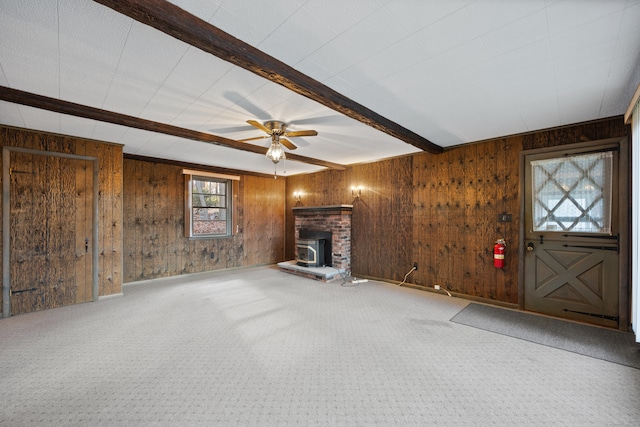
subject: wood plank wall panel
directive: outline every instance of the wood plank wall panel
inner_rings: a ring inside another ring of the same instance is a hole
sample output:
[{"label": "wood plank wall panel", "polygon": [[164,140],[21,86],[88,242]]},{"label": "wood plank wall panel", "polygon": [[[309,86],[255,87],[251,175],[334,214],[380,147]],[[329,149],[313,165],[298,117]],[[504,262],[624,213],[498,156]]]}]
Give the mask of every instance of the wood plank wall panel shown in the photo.
[{"label": "wood plank wall panel", "polygon": [[351,181],[364,187],[362,197],[353,203],[352,226],[352,271],[356,274],[384,277],[399,282],[412,267],[412,158],[408,156],[375,163],[360,165],[350,169]]},{"label": "wood plank wall panel", "polygon": [[122,264],[123,255],[122,251],[123,233],[122,223],[123,219],[122,196],[123,187],[122,178],[122,147],[108,144],[101,144],[97,147],[97,156],[101,159],[99,169],[100,192],[99,197],[99,219],[100,223],[99,238],[101,244],[99,254],[99,263],[102,268],[99,272],[100,282],[105,285],[100,291],[100,295],[108,295],[121,292],[122,286]]},{"label": "wood plank wall panel", "polygon": [[244,242],[244,265],[269,264],[284,261],[284,217],[285,189],[286,181],[282,179],[268,179],[251,176],[245,176],[243,182],[245,191],[243,193],[244,199],[242,207],[245,214],[244,225],[244,235],[247,237]]},{"label": "wood plank wall panel", "polygon": [[[19,147],[32,149],[98,157],[100,165],[99,178],[99,219],[99,240],[100,256],[98,269],[99,273],[99,295],[121,294],[122,278],[122,207],[120,203],[122,183],[122,147],[117,145],[48,133],[0,126],[0,146]],[[59,197],[52,195],[51,202],[63,210],[68,208],[76,213],[77,217],[65,219],[57,222],[60,227],[74,227],[63,234],[74,238],[64,238],[53,243],[68,248],[69,259],[67,265],[55,269],[67,275],[76,275],[82,269],[73,259],[77,250],[84,251],[84,238],[76,228],[80,217],[90,215],[91,206],[71,206],[77,203],[80,195],[75,191],[83,186],[78,184],[89,179],[89,187],[85,187],[87,191],[91,191],[91,168],[87,162],[73,161],[46,157],[47,171],[54,179],[50,182],[57,182],[55,192]],[[37,229],[43,218],[35,217],[30,220],[33,224],[32,229]],[[74,295],[73,299],[79,303],[83,300],[82,295]],[[87,279],[90,287],[84,291],[91,292],[91,275]],[[60,276],[57,280],[70,280],[70,278]],[[70,293],[66,286],[63,292]],[[52,307],[57,301],[52,301]],[[0,308],[2,303],[0,294]]]},{"label": "wood plank wall panel", "polygon": [[[492,248],[496,239],[503,237],[516,249],[518,236],[517,219],[519,209],[518,186],[518,160],[522,145],[520,138],[515,137],[508,140],[496,140],[478,144],[467,145],[448,150],[441,156],[420,154],[414,156],[414,186],[423,190],[414,192],[414,246],[421,250],[414,256],[420,264],[427,264],[413,275],[412,283],[429,287],[440,285],[454,292],[495,300],[500,296],[502,302],[517,303],[517,263],[500,271],[492,266]],[[514,221],[509,232],[497,222],[497,214],[502,212],[512,213]],[[428,219],[422,206],[430,204],[435,218]],[[436,225],[424,228],[425,223]],[[504,291],[506,285],[510,292]],[[504,191],[516,191],[509,194]]]},{"label": "wood plank wall panel", "polygon": [[[519,157],[522,150],[546,147],[629,135],[630,131],[619,117],[455,147],[440,155],[426,153],[364,165],[351,166],[344,171],[327,171],[287,178],[286,258],[294,259],[294,222],[291,208],[296,205],[311,206],[353,203],[353,273],[396,282],[411,268],[415,260],[420,268],[408,277],[408,282],[418,286],[432,287],[437,284],[465,295],[512,304],[518,304],[518,267],[520,188]],[[493,245],[499,237],[507,240],[505,270],[493,268]],[[350,186],[360,184],[368,188],[359,202],[351,199]],[[512,213],[512,223],[497,223],[498,213]],[[293,198],[293,191],[302,191],[304,195],[299,205]],[[403,175],[403,171],[410,171],[409,175]],[[408,205],[411,212],[404,213]]]},{"label": "wood plank wall panel", "polygon": [[185,179],[180,166],[129,159],[124,159],[124,192],[123,209],[125,213],[124,226],[124,282],[129,282],[192,273],[275,263],[284,260],[284,197],[285,181],[247,175],[242,175],[233,200],[238,232],[232,238],[198,239],[185,238],[184,229]]}]

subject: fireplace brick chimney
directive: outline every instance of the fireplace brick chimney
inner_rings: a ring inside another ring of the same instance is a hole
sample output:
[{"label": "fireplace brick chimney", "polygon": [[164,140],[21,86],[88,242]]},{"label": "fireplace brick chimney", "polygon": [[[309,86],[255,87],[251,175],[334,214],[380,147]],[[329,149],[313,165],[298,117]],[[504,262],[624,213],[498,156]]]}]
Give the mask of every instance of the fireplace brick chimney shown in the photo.
[{"label": "fireplace brick chimney", "polygon": [[352,205],[335,205],[333,206],[307,207],[294,207],[293,211],[295,219],[295,244],[297,245],[301,230],[328,231],[332,233],[332,263],[333,267],[343,270],[349,274],[351,271],[351,233]]}]

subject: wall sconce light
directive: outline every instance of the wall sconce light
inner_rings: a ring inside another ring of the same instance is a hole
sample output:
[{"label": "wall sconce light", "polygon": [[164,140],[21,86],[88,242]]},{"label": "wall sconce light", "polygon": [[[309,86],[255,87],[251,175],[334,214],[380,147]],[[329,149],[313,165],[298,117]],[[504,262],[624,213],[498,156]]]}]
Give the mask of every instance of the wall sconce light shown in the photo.
[{"label": "wall sconce light", "polygon": [[301,199],[302,193],[298,191],[296,191],[293,193],[294,199],[296,202],[301,202]]},{"label": "wall sconce light", "polygon": [[362,191],[362,186],[356,186],[358,187],[353,186],[351,187],[352,197],[359,199],[361,197]]}]

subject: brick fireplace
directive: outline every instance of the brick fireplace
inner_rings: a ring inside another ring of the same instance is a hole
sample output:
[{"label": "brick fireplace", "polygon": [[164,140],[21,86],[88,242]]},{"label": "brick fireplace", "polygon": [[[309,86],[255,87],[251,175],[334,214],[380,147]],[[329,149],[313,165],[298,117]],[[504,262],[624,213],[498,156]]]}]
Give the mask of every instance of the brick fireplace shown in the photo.
[{"label": "brick fireplace", "polygon": [[302,234],[302,239],[307,239],[315,234],[326,237],[330,232],[330,239],[327,239],[331,246],[330,251],[326,252],[332,256],[330,260],[325,259],[326,266],[331,266],[343,272],[350,273],[351,269],[351,231],[352,205],[336,205],[332,206],[308,207],[294,207],[293,211],[295,219],[295,241],[297,246]]}]

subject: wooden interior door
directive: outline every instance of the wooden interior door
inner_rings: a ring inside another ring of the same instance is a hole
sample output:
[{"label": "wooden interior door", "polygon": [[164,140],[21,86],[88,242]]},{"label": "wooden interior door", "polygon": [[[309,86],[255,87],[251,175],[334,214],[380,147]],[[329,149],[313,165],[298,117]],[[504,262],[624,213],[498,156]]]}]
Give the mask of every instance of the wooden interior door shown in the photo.
[{"label": "wooden interior door", "polygon": [[10,163],[10,305],[12,315],[69,305],[93,300],[92,275],[92,218],[93,182],[92,165],[91,161],[29,153],[11,152]]},{"label": "wooden interior door", "polygon": [[618,327],[619,317],[619,298],[620,226],[618,218],[619,148],[615,144],[556,152],[525,155],[525,196],[524,309],[537,312],[612,327]]}]

